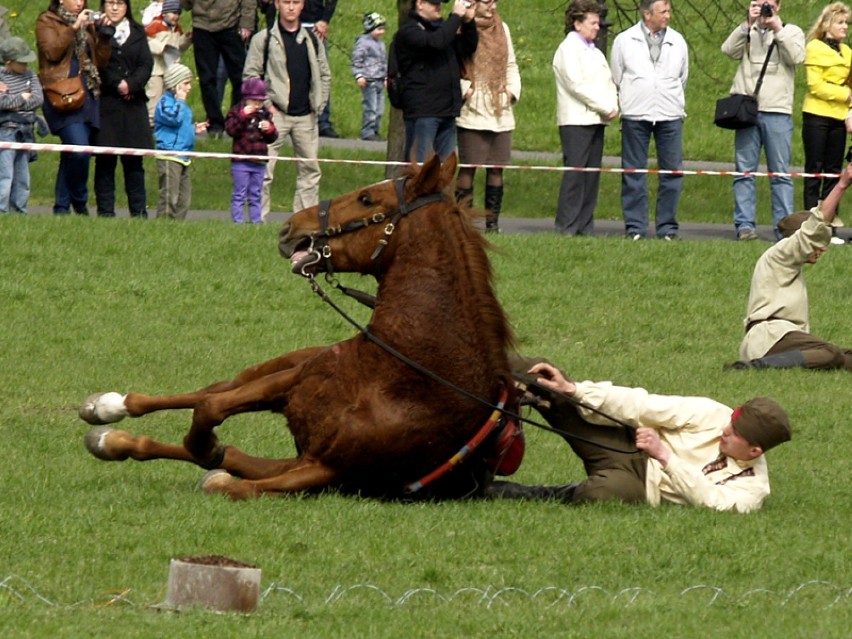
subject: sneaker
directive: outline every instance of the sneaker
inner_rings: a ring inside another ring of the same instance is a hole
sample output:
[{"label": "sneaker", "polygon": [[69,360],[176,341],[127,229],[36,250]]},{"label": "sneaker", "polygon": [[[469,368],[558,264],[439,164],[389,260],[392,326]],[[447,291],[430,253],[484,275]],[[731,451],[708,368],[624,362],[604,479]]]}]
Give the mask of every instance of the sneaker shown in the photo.
[{"label": "sneaker", "polygon": [[631,233],[626,236],[628,240],[634,241],[638,241],[644,239],[644,236],[638,233]]},{"label": "sneaker", "polygon": [[758,235],[754,229],[745,228],[737,232],[737,237],[738,241],[751,241],[759,239]]},{"label": "sneaker", "polygon": [[660,237],[665,241],[677,241],[680,239],[678,235],[674,233],[670,233]]},{"label": "sneaker", "polygon": [[847,242],[841,238],[837,236],[832,236],[830,242],[831,244],[840,245],[844,244]]},{"label": "sneaker", "polygon": [[384,138],[380,135],[376,133],[369,136],[362,138],[362,140],[369,141],[374,141],[381,142],[385,141],[385,138]]},{"label": "sneaker", "polygon": [[341,137],[333,128],[330,127],[320,131],[318,136],[327,138],[338,139]]}]

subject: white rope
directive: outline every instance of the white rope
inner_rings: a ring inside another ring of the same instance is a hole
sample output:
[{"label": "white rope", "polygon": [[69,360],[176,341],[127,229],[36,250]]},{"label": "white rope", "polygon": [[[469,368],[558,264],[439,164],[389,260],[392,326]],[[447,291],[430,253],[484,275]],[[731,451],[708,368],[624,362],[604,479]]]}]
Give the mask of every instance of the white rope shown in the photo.
[{"label": "white rope", "polygon": [[[639,586],[626,587],[614,593],[598,585],[586,585],[573,590],[555,586],[545,586],[533,591],[515,586],[495,587],[488,585],[484,589],[472,586],[460,588],[448,595],[430,587],[417,587],[406,590],[399,597],[394,597],[378,586],[368,583],[359,583],[347,586],[337,584],[324,600],[324,605],[335,605],[365,593],[384,605],[391,607],[400,607],[413,602],[431,602],[445,604],[466,599],[468,595],[474,594],[473,603],[490,609],[497,604],[508,606],[540,600],[549,608],[561,604],[569,606],[578,605],[591,595],[599,595],[613,603],[623,603],[625,607],[634,605],[640,596],[655,597],[665,596],[653,590]],[[677,599],[685,600],[689,594],[707,594],[707,607],[713,606],[727,597],[740,603],[746,603],[751,596],[758,594],[776,599],[779,608],[791,605],[799,599],[813,607],[813,597],[826,593],[833,598],[822,609],[829,609],[852,600],[852,587],[844,587],[825,580],[810,580],[800,584],[788,592],[775,591],[763,588],[753,588],[739,595],[721,587],[707,584],[698,584],[687,587],[676,594]],[[62,607],[41,594],[26,580],[16,575],[9,575],[0,582],[0,604],[5,594],[16,605],[39,603],[52,607]],[[100,608],[120,604],[136,607],[149,605],[137,603],[128,597],[133,589],[127,588],[122,590],[110,590],[65,606],[67,608],[78,608],[84,605]],[[261,594],[261,603],[276,595],[283,595],[303,603],[308,603],[303,595],[290,588],[273,581]]]}]

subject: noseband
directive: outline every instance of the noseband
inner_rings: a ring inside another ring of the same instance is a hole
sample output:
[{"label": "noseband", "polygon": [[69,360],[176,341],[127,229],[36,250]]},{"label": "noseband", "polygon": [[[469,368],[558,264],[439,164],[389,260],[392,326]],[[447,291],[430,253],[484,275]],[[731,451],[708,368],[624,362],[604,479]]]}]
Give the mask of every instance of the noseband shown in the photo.
[{"label": "noseband", "polygon": [[378,261],[401,219],[416,210],[430,203],[441,201],[445,196],[441,193],[435,193],[422,196],[410,202],[405,202],[404,189],[408,176],[395,180],[395,188],[398,199],[398,208],[391,212],[375,212],[371,216],[334,226],[329,225],[329,211],[332,200],[328,199],[321,201],[318,208],[318,219],[321,231],[310,235],[311,243],[309,252],[316,257],[302,266],[302,275],[308,275],[305,271],[306,267],[316,264],[323,259],[327,278],[333,277],[332,250],[328,243],[330,239],[364,229],[376,224],[380,224],[389,219],[384,228],[384,234],[371,256],[371,261]]}]

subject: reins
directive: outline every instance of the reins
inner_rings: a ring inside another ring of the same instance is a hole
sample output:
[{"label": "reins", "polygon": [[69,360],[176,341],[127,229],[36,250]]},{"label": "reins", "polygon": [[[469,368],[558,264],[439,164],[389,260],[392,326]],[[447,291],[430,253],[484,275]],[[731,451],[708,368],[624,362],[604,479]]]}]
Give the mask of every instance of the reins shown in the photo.
[{"label": "reins", "polygon": [[[321,231],[311,235],[311,246],[308,252],[316,258],[302,263],[301,273],[309,282],[312,290],[325,302],[367,339],[392,356],[426,377],[488,408],[498,411],[507,417],[568,438],[613,452],[625,454],[635,454],[641,451],[635,448],[624,449],[611,446],[532,420],[506,408],[504,404],[496,405],[450,382],[394,348],[352,317],[330,298],[307,267],[318,263],[321,259],[325,261],[326,281],[344,294],[371,308],[375,308],[375,297],[362,291],[342,286],[334,276],[331,261],[332,253],[327,239],[359,230],[384,221],[390,216],[391,221],[386,225],[383,236],[370,258],[375,262],[381,255],[400,220],[412,212],[430,203],[442,200],[444,196],[438,193],[420,197],[407,204],[403,194],[405,178],[399,178],[395,184],[399,203],[398,208],[390,214],[376,213],[368,218],[352,221],[342,226],[330,227],[328,221],[331,200],[323,200],[320,204],[318,213]],[[548,389],[552,393],[560,396],[574,405],[602,416],[630,432],[635,430],[633,426],[573,397]],[[322,240],[315,246],[315,239]]]}]

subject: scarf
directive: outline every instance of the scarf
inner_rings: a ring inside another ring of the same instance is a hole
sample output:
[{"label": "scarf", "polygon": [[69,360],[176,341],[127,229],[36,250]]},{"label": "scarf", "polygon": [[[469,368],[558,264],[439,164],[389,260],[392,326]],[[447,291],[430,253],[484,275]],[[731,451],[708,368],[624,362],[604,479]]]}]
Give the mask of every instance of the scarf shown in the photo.
[{"label": "scarf", "polygon": [[129,37],[130,35],[130,21],[125,17],[115,26],[115,33],[113,37],[116,42],[119,46],[123,46]]},{"label": "scarf", "polygon": [[[94,65],[87,52],[87,32],[86,28],[81,28],[76,32],[75,37],[74,54],[78,61],[80,69],[79,73],[84,79],[86,85],[96,97],[100,95],[100,78],[97,67]],[[78,14],[73,13],[67,10],[61,3],[57,9],[57,13],[64,22],[70,26],[76,22]]]},{"label": "scarf", "polygon": [[479,42],[473,57],[465,61],[461,76],[470,81],[475,91],[478,83],[482,84],[490,92],[495,111],[498,116],[502,114],[502,96],[506,88],[506,78],[508,62],[508,45],[502,21],[496,11],[492,18],[475,18],[479,37]]}]

